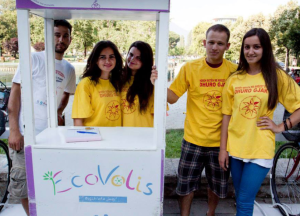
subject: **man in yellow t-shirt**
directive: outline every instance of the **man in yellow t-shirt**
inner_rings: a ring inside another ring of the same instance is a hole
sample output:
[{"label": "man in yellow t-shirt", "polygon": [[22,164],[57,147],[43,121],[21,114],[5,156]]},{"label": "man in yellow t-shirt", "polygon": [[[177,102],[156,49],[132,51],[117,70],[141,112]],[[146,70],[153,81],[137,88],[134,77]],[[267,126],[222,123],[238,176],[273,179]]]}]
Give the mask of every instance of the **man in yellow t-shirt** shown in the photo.
[{"label": "man in yellow t-shirt", "polygon": [[[222,117],[222,90],[229,75],[237,69],[236,65],[223,58],[224,52],[229,49],[230,43],[228,43],[230,35],[228,28],[223,25],[217,24],[209,28],[206,33],[206,38],[203,42],[207,56],[187,63],[182,67],[176,78],[167,91],[167,101],[172,104],[176,102],[186,91],[188,91],[187,100],[187,112],[184,129],[184,137],[182,143],[182,151],[178,169],[178,179],[176,193],[181,196],[180,202],[181,212],[181,216],[189,216],[191,204],[195,190],[199,189],[202,171],[204,167],[208,184],[208,207],[207,216],[215,215],[215,211],[220,197],[225,199],[227,192],[227,183],[229,176],[229,171],[224,171],[220,168],[218,160]],[[152,84],[157,78],[157,71],[153,70],[151,77]]]}]

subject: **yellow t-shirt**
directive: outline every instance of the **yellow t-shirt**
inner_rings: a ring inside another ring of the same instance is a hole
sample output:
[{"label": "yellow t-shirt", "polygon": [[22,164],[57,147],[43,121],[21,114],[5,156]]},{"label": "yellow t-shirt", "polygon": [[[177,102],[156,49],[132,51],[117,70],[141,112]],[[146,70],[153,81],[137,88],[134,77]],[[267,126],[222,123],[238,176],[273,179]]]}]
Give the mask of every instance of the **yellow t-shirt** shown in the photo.
[{"label": "yellow t-shirt", "polygon": [[76,89],[72,110],[72,118],[84,118],[84,126],[99,126],[108,127],[121,126],[121,116],[120,97],[111,83],[107,80],[99,79],[99,83],[96,85],[87,77],[80,81]]},{"label": "yellow t-shirt", "polygon": [[199,146],[210,147],[220,147],[220,139],[222,115],[221,111],[222,101],[222,90],[226,80],[232,72],[236,71],[237,65],[229,61],[224,59],[222,65],[217,68],[210,67],[206,62],[205,58],[202,58],[186,63],[181,69],[179,73],[170,87],[170,88],[179,98],[188,90],[187,99],[187,111],[184,128],[184,139],[187,141]]},{"label": "yellow t-shirt", "polygon": [[122,125],[125,127],[153,127],[154,115],[154,90],[152,95],[149,99],[148,107],[145,111],[141,113],[140,111],[139,100],[138,96],[135,97],[134,103],[130,108],[129,103],[126,99],[127,93],[129,88],[132,84],[134,79],[134,76],[132,76],[130,82],[125,85],[122,90],[121,95],[121,107],[123,116],[123,120]]},{"label": "yellow t-shirt", "polygon": [[[231,115],[230,122],[228,128],[228,134],[227,149],[230,155],[241,158],[250,159],[272,159],[275,151],[275,134],[270,130],[261,130],[256,124],[260,117],[267,116],[271,119],[273,119],[274,109],[268,111],[268,96],[269,96],[262,73],[254,75],[250,75],[244,72],[243,74],[235,74],[229,77],[223,90],[223,98],[222,113],[226,115]],[[278,86],[279,102],[284,105],[289,112],[293,112],[300,107],[300,89],[298,85],[282,71],[278,71]]]}]

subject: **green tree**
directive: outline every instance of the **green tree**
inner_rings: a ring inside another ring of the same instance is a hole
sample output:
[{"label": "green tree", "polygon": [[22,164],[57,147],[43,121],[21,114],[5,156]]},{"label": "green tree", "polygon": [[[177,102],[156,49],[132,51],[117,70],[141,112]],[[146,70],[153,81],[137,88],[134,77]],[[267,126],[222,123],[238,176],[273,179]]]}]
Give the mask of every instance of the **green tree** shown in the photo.
[{"label": "green tree", "polygon": [[174,47],[173,49],[169,49],[169,55],[172,56],[180,56],[185,54],[185,48],[183,47]]},{"label": "green tree", "polygon": [[231,60],[237,60],[239,59],[242,42],[243,38],[246,33],[247,32],[253,28],[264,28],[267,32],[269,28],[269,19],[261,13],[258,14],[250,16],[247,20],[243,20],[243,18],[242,17],[238,17],[237,21],[230,27],[231,33],[230,43],[231,43],[230,49],[226,52],[226,58],[230,59]]},{"label": "green tree", "polygon": [[9,10],[12,11],[16,9],[16,1],[14,0],[0,0],[0,12],[3,13],[1,12]]},{"label": "green tree", "polygon": [[207,29],[211,26],[211,23],[204,22],[200,22],[200,23],[196,25],[192,31],[192,40],[190,50],[189,52],[192,53],[199,54],[197,55],[203,56],[205,55],[205,51],[206,51],[203,45],[203,40],[207,39],[206,38],[206,33]]},{"label": "green tree", "polygon": [[31,15],[30,20],[30,32],[31,44],[33,45],[39,42],[44,42],[44,19],[40,17],[35,15]]},{"label": "green tree", "polygon": [[[0,36],[1,52],[2,52],[3,46],[2,47],[3,42],[10,40],[12,38],[18,37],[17,36],[17,34],[16,11],[14,11],[6,10],[5,12],[4,10],[0,16],[1,23],[0,21]],[[0,57],[2,54],[2,53],[0,53]]]},{"label": "green tree", "polygon": [[169,31],[169,49],[172,49],[176,47],[178,42],[180,41],[180,35],[179,35],[176,33],[172,31]]},{"label": "green tree", "polygon": [[286,54],[285,61],[286,69],[288,72],[289,62],[289,58],[291,50],[294,48],[297,53],[298,54],[297,50],[299,46],[299,31],[300,27],[299,16],[300,9],[298,6],[294,8],[289,8],[284,10],[278,9],[281,13],[275,13],[276,17],[275,15],[271,20],[271,27],[269,32],[271,39],[273,39],[278,47],[276,53],[282,53],[283,48]]},{"label": "green tree", "polygon": [[83,50],[84,56],[85,58],[87,54],[87,49],[91,48],[94,46],[93,45],[97,39],[96,37],[97,35],[97,30],[95,29],[93,23],[95,22],[92,20],[75,20],[73,26],[73,37],[72,45],[77,49]]}]

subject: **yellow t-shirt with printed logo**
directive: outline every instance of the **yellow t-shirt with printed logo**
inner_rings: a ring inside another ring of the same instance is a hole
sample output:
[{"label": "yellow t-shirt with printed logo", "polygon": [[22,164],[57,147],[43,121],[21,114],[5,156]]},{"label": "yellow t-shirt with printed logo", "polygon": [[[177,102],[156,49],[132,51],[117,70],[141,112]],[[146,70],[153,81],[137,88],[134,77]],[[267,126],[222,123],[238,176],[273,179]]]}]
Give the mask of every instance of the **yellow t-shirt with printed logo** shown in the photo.
[{"label": "yellow t-shirt with printed logo", "polygon": [[99,79],[99,83],[96,85],[87,77],[80,81],[76,89],[72,110],[72,118],[84,118],[84,126],[99,126],[108,127],[121,126],[121,116],[120,97],[111,83],[107,80]]},{"label": "yellow t-shirt with printed logo", "polygon": [[[271,110],[268,109],[268,98],[269,94],[267,89],[265,83],[262,73],[254,75],[250,75],[245,72],[241,74],[235,74],[229,77],[223,90],[223,98],[222,113],[226,115],[231,115],[231,117],[228,128],[228,133],[227,150],[231,156],[248,159],[271,159],[274,157],[275,147],[275,134],[270,130],[261,130],[256,124],[260,117],[266,116],[273,120],[273,116],[275,108]],[[278,71],[278,86],[279,102],[285,106],[287,110],[291,113],[300,107],[300,88],[284,71]]]},{"label": "yellow t-shirt with printed logo", "polygon": [[181,68],[179,73],[169,88],[180,98],[187,90],[187,110],[184,128],[184,139],[187,141],[199,146],[210,147],[220,147],[220,139],[222,116],[221,110],[222,104],[222,90],[226,80],[232,72],[236,71],[237,65],[227,60],[223,59],[223,62],[221,66],[217,68],[210,67],[206,62],[205,58],[201,58],[187,63]]},{"label": "yellow t-shirt with printed logo", "polygon": [[122,90],[121,95],[121,106],[123,118],[122,125],[125,127],[153,127],[154,115],[154,90],[152,95],[149,99],[148,105],[147,110],[141,113],[140,111],[139,100],[138,96],[135,97],[134,103],[130,108],[129,103],[126,99],[127,93],[129,88],[132,84],[134,80],[134,76],[132,76],[130,82],[125,85]]}]

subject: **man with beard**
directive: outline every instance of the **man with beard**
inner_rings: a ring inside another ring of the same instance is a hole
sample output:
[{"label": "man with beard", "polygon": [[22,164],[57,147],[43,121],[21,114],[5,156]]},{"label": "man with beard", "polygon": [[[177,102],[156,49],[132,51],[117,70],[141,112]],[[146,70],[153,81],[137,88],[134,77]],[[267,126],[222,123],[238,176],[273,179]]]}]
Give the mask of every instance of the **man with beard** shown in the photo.
[{"label": "man with beard", "polygon": [[[12,196],[21,200],[24,209],[28,216],[29,214],[25,165],[24,148],[24,140],[23,133],[25,125],[23,125],[21,103],[21,83],[20,68],[19,66],[12,81],[13,82],[8,107],[9,117],[10,135],[8,141],[10,149],[10,155],[13,165],[11,169],[9,191]],[[57,108],[59,125],[63,124],[62,113],[68,102],[70,94],[74,94],[76,86],[76,80],[74,67],[70,63],[63,59],[64,52],[66,51],[72,40],[71,36],[72,26],[65,20],[54,20],[54,27],[55,58],[56,80],[56,89],[58,109]],[[45,52],[32,53],[32,81],[34,106],[35,126],[35,131],[36,135],[45,129],[48,125],[47,118],[47,95],[46,87]]]}]

